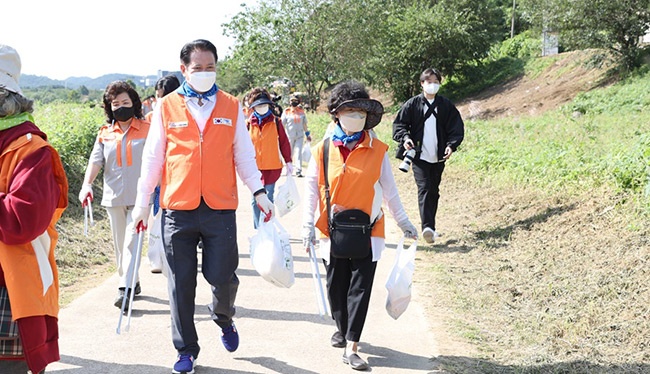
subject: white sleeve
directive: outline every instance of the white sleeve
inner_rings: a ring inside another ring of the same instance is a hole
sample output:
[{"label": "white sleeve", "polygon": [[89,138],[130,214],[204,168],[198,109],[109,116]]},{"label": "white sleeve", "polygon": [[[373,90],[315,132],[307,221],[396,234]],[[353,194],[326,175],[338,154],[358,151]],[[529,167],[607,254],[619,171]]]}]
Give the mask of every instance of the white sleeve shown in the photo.
[{"label": "white sleeve", "polygon": [[311,157],[306,171],[305,176],[303,207],[303,226],[312,226],[315,222],[315,212],[319,203],[319,189],[318,185],[319,165],[315,157]]},{"label": "white sleeve", "polygon": [[381,172],[379,180],[383,193],[383,199],[386,204],[391,215],[397,223],[401,222],[408,218],[405,210],[401,202],[392,171],[390,162],[388,157],[388,153],[386,153],[382,162]]},{"label": "white sleeve", "polygon": [[160,107],[156,107],[152,115],[149,131],[145,143],[142,156],[142,160],[141,171],[137,186],[137,193],[135,205],[141,207],[147,207],[150,201],[150,197],[160,180],[165,159],[166,145],[166,138],[165,138]]},{"label": "white sleeve", "polygon": [[255,150],[251,139],[246,128],[245,118],[240,102],[238,111],[239,111],[233,144],[233,150],[236,169],[239,177],[252,193],[256,192],[264,187],[261,180],[262,175],[258,169],[255,157]]}]

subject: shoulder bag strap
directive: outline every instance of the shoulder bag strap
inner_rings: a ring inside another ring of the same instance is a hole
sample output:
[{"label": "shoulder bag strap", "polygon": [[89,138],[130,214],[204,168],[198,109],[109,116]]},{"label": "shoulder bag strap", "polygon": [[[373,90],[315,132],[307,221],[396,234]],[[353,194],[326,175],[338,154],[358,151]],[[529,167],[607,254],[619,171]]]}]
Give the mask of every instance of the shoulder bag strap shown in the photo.
[{"label": "shoulder bag strap", "polygon": [[325,188],[326,206],[327,210],[328,222],[328,227],[331,222],[330,212],[331,208],[330,196],[330,192],[328,180],[329,146],[331,142],[329,136],[323,140],[323,165]]}]

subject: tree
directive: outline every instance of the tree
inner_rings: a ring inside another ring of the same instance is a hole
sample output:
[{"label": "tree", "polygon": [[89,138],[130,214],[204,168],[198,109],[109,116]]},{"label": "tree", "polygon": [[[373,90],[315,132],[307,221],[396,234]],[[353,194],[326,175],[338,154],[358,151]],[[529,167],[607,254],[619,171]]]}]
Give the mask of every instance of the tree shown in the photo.
[{"label": "tree", "polygon": [[246,8],[225,25],[227,35],[235,37],[234,55],[224,66],[224,73],[238,74],[240,83],[256,85],[255,82],[269,82],[271,77],[285,77],[302,85],[311,98],[317,98],[324,89],[342,80],[353,78],[392,92],[397,101],[405,100],[417,90],[417,77],[422,70],[432,66],[440,68],[445,75],[452,76],[458,67],[485,56],[492,42],[503,38],[505,26],[503,12],[495,3],[499,0],[316,0],[261,0],[256,8]]},{"label": "tree", "polygon": [[503,13],[488,0],[442,0],[437,2],[427,1],[413,1],[406,9],[398,7],[385,9],[385,17],[386,21],[381,32],[381,38],[377,41],[376,50],[372,63],[372,69],[376,82],[384,82],[386,87],[392,92],[396,101],[400,103],[420,91],[418,80],[419,74],[428,67],[438,68],[446,77],[453,76],[457,69],[466,64],[477,61],[486,55],[491,44],[503,37]]},{"label": "tree", "polygon": [[539,28],[547,27],[560,32],[560,42],[566,49],[605,48],[611,50],[621,59],[623,67],[628,70],[638,67],[641,62],[640,55],[639,40],[650,28],[650,0],[621,0],[617,1],[595,0],[525,0],[522,4],[528,15]]}]

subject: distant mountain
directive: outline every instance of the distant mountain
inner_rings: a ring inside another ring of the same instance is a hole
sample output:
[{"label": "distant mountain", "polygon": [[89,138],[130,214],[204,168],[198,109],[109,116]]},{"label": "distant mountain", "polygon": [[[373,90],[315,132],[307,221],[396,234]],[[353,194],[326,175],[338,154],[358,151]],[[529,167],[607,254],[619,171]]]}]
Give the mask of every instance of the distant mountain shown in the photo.
[{"label": "distant mountain", "polygon": [[[84,86],[89,89],[104,90],[109,83],[118,80],[130,80],[140,87],[153,87],[159,76],[155,75],[144,76],[140,76],[125,74],[109,74],[101,76],[97,78],[81,77],[71,77],[64,80],[57,80],[42,76],[23,74],[20,78],[20,86],[26,88],[36,88],[46,86],[59,86],[74,89]],[[173,72],[161,71],[161,76],[168,74],[174,74],[182,78],[181,72]]]}]

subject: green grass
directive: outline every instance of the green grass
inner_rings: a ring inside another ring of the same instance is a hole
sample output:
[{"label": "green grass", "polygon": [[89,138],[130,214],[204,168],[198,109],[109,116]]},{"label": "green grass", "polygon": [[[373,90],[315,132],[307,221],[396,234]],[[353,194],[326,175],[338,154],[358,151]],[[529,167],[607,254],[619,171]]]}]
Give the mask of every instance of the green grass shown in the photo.
[{"label": "green grass", "polygon": [[561,108],[538,117],[509,118],[491,121],[470,121],[466,123],[466,137],[462,146],[462,152],[457,153],[457,162],[467,168],[513,184],[534,186],[552,191],[580,192],[586,189],[609,185],[622,193],[629,193],[638,197],[647,196],[650,186],[648,178],[650,169],[650,75],[646,73],[610,87],[579,95],[574,101]]}]

